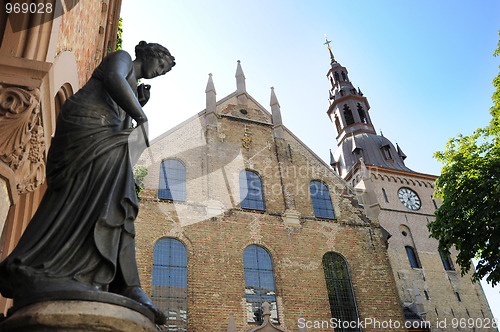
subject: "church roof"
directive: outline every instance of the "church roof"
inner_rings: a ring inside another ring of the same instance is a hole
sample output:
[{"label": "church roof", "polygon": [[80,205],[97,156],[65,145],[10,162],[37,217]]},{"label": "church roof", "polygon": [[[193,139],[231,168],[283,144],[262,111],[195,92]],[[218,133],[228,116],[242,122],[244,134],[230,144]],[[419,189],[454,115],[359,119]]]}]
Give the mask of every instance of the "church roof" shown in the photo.
[{"label": "church roof", "polygon": [[[404,162],[397,150],[391,142],[386,137],[370,133],[360,132],[347,137],[341,142],[335,154],[335,160],[341,164],[339,165],[343,175],[347,174],[358,161],[360,157],[363,157],[365,163],[378,166],[400,170],[413,172],[412,170],[405,166]],[[385,154],[383,149],[387,149],[389,154]],[[359,151],[359,154],[355,153]]]},{"label": "church roof", "polygon": [[[271,92],[270,105],[273,113],[270,112],[248,93],[246,89],[245,78],[240,61],[238,61],[235,77],[237,82],[237,90],[215,102],[217,115],[234,119],[239,118],[239,119],[273,127],[281,127],[285,135],[283,138],[288,141],[294,141],[306,151],[318,162],[324,166],[332,175],[348,186],[348,184],[322,159],[303,142],[296,136],[282,123],[280,106],[273,87],[271,87]],[[169,136],[193,123],[198,124],[203,117],[207,115],[209,109],[205,109],[194,115],[152,140],[150,145],[155,145],[159,143]],[[215,90],[212,74],[210,74],[205,92],[208,93]],[[241,96],[245,96],[244,105],[241,104]],[[240,110],[241,108],[246,110],[243,114]]]}]

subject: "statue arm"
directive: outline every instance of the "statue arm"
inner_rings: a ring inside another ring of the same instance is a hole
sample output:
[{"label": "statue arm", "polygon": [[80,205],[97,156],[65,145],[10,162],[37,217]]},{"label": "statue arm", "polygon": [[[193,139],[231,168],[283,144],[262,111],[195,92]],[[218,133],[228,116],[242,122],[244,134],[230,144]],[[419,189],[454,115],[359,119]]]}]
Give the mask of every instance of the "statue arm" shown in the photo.
[{"label": "statue arm", "polygon": [[127,77],[132,69],[133,63],[129,54],[123,51],[118,51],[113,54],[109,62],[105,71],[103,82],[106,89],[116,103],[140,125],[148,120],[134,92],[127,79]]}]

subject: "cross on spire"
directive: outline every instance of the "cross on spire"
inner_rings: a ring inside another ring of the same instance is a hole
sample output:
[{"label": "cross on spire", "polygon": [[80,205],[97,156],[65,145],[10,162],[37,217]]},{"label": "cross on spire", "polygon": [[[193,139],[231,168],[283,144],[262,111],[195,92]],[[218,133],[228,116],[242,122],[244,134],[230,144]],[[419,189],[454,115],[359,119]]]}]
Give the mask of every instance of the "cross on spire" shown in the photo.
[{"label": "cross on spire", "polygon": [[330,43],[331,43],[331,39],[330,42],[327,38],[327,36],[325,33],[325,43],[322,45],[327,45],[327,47],[330,51],[331,50]]},{"label": "cross on spire", "polygon": [[329,51],[331,60],[331,63],[332,65],[336,62],[334,58],[333,53],[332,53],[330,44],[332,41],[327,39],[327,35],[325,33],[325,43],[323,43],[323,45],[327,45],[327,47]]}]

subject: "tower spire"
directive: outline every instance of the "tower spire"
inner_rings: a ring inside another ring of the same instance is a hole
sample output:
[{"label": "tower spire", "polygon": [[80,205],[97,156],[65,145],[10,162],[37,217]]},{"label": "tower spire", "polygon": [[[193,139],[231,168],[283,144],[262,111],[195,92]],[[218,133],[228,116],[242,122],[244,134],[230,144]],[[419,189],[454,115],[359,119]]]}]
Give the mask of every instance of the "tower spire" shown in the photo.
[{"label": "tower spire", "polygon": [[239,93],[243,93],[246,92],[245,76],[242,69],[240,60],[238,60],[237,63],[237,68],[235,76],[237,81],[237,90]]},{"label": "tower spire", "polygon": [[335,155],[331,156],[331,164],[335,165],[338,174],[345,178],[351,176],[351,171],[356,164],[377,165],[389,168],[410,171],[403,163],[406,156],[397,144],[397,150],[388,139],[383,136],[382,132],[377,135],[369,114],[370,106],[367,99],[362,93],[359,87],[355,88],[349,78],[347,68],[334,59],[329,45],[330,41],[325,37],[325,45],[327,45],[331,55],[332,63],[326,76],[331,85],[329,93],[330,105],[327,112],[336,129],[336,137],[338,148]]},{"label": "tower spire", "polygon": [[331,62],[332,66],[335,62],[336,64],[336,61],[332,52],[330,44],[332,41],[327,39],[327,35],[325,33],[325,43],[322,45],[327,45],[328,50],[329,50]]},{"label": "tower spire", "polygon": [[208,126],[217,127],[216,104],[216,93],[211,73],[210,72],[205,92],[206,94],[206,110],[205,117],[206,125]]},{"label": "tower spire", "polygon": [[213,81],[212,76],[210,72],[205,92],[206,94],[206,107],[207,113],[213,112],[214,114],[216,111],[216,92]]},{"label": "tower spire", "polygon": [[[371,122],[369,111],[370,107],[367,98],[363,96],[358,86],[357,90],[349,79],[347,68],[341,65],[334,57],[330,46],[331,40],[329,41],[325,33],[325,40],[324,45],[327,45],[330,55],[331,61],[331,65],[327,75],[331,85],[329,93],[330,106],[328,112],[331,120],[335,125],[337,132],[337,141],[339,145],[345,137],[350,136],[359,132],[364,132],[376,134],[375,130]],[[360,145],[354,148],[362,148]]]},{"label": "tower spire", "polygon": [[237,89],[237,95],[238,105],[248,105],[248,99],[246,93],[246,89],[245,76],[242,69],[240,60],[238,60],[237,63],[237,68],[235,76],[236,77]]},{"label": "tower spire", "polygon": [[272,120],[274,127],[273,132],[274,130],[274,136],[278,138],[284,139],[284,132],[281,114],[280,105],[277,99],[274,89],[274,87],[271,87],[271,94],[270,103],[272,114]]}]

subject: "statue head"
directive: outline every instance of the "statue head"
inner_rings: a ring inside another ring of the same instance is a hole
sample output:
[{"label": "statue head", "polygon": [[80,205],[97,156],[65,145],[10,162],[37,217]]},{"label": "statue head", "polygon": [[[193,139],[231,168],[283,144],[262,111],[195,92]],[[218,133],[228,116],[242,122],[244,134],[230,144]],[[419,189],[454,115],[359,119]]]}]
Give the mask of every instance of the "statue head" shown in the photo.
[{"label": "statue head", "polygon": [[175,64],[175,59],[170,53],[167,48],[159,44],[155,43],[149,43],[142,41],[135,47],[136,61],[142,62],[142,76],[145,78],[152,78],[157,76],[162,75],[169,71]]}]

